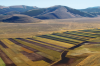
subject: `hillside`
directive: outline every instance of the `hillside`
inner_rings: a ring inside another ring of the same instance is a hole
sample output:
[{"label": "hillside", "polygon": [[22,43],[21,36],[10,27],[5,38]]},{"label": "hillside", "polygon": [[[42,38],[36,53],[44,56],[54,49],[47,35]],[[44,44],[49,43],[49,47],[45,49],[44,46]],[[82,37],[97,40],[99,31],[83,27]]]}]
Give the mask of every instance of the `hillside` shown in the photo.
[{"label": "hillside", "polygon": [[40,20],[26,15],[16,14],[10,17],[11,18],[3,19],[2,22],[15,23],[33,23],[41,21]]},{"label": "hillside", "polygon": [[83,17],[95,17],[93,15],[86,13],[80,11],[75,9],[64,6],[63,6],[57,5],[59,6],[55,6],[47,8],[35,9],[22,13],[23,14],[31,16],[34,16],[35,18],[44,19],[63,19],[70,18]]},{"label": "hillside", "polygon": [[92,7],[84,9],[79,9],[80,11],[89,12],[100,12],[100,6],[96,7]]},{"label": "hillside", "polygon": [[15,11],[19,12],[23,12],[34,9],[37,9],[37,7],[33,6],[28,6],[22,5],[18,5],[16,6],[10,6],[6,7],[4,6],[0,6],[0,14],[4,14],[8,12]]}]

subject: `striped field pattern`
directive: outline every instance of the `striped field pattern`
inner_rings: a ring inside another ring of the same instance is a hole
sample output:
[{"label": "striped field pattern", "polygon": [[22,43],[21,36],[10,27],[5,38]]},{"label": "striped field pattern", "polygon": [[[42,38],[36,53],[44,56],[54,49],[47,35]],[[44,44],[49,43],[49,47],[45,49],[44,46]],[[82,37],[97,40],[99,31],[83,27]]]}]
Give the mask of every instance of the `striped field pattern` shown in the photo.
[{"label": "striped field pattern", "polygon": [[[62,54],[64,54],[64,51],[66,51],[76,48],[80,46],[84,43],[89,41],[89,40],[97,38],[99,35],[100,37],[100,32],[99,28],[98,30],[94,29],[96,30],[85,30],[73,31],[69,31],[61,33],[54,33],[45,35],[35,36],[31,38],[15,38],[1,39],[0,42],[0,66],[50,66],[56,62],[62,59],[63,57],[61,56],[66,56]],[[83,65],[84,64],[88,64],[84,61],[82,62],[78,65],[77,66]]]}]

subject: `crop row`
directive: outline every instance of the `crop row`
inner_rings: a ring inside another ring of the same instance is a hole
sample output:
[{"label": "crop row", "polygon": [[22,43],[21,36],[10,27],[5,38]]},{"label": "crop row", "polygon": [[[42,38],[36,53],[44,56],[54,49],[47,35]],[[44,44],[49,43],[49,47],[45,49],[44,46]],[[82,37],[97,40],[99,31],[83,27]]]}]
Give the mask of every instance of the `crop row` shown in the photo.
[{"label": "crop row", "polygon": [[92,38],[96,38],[98,36],[95,36],[92,34],[93,35],[89,34],[91,35],[87,34],[84,34],[71,32],[63,32],[66,34],[70,34],[80,36]]},{"label": "crop row", "polygon": [[89,32],[96,33],[96,34],[100,33],[100,29],[94,29],[90,30],[78,30],[84,32]]},{"label": "crop row", "polygon": [[72,31],[68,33],[73,33],[82,35],[95,37],[99,35],[97,34],[93,34],[81,32],[76,32],[78,31],[74,32],[76,31]]},{"label": "crop row", "polygon": [[89,40],[89,39],[78,37],[76,37],[74,36],[61,33],[54,33],[51,35],[55,35],[67,38],[78,40],[83,41]]},{"label": "crop row", "polygon": [[50,39],[63,42],[73,44],[79,44],[81,42],[75,41],[74,41],[67,39],[61,38],[57,36],[45,35],[42,35],[37,37],[40,37]]}]

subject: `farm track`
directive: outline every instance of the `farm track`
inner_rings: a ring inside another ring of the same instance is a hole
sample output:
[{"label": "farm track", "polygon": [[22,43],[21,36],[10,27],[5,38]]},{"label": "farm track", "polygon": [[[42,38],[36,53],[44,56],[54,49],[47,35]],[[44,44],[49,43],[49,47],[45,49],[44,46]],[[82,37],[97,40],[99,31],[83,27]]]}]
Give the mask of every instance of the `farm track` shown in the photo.
[{"label": "farm track", "polygon": [[30,43],[31,43],[35,45],[36,45],[49,49],[60,52],[63,52],[63,50],[56,48],[45,45],[34,42],[27,40],[20,38],[17,39]]}]

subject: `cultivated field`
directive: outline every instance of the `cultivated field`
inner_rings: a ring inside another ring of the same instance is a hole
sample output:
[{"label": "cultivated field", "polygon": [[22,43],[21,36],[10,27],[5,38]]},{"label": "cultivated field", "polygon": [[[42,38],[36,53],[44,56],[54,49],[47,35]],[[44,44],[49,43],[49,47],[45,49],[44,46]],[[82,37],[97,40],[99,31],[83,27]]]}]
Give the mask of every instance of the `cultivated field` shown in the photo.
[{"label": "cultivated field", "polygon": [[[100,37],[100,29],[90,29],[86,30],[71,31],[67,31],[58,33],[53,33],[49,34],[41,35],[34,36],[30,38],[2,38],[0,41],[0,65],[3,66],[23,66],[21,65],[28,66],[67,66],[65,65],[72,66],[79,66],[89,64],[85,61],[87,61],[91,59],[91,57],[90,55],[95,53],[99,53],[98,49],[94,49],[96,47],[95,43],[99,44],[99,42],[92,42],[94,39],[94,41],[98,38]],[[91,44],[95,45],[95,46],[93,49],[93,46]],[[95,58],[95,55],[93,55],[93,58]],[[96,61],[97,63],[99,62],[97,61]],[[90,63],[93,61],[89,62]],[[88,57],[89,55],[89,59]],[[96,58],[98,58],[97,56]],[[85,54],[86,53],[88,54]],[[86,63],[83,63],[84,62]]]}]

